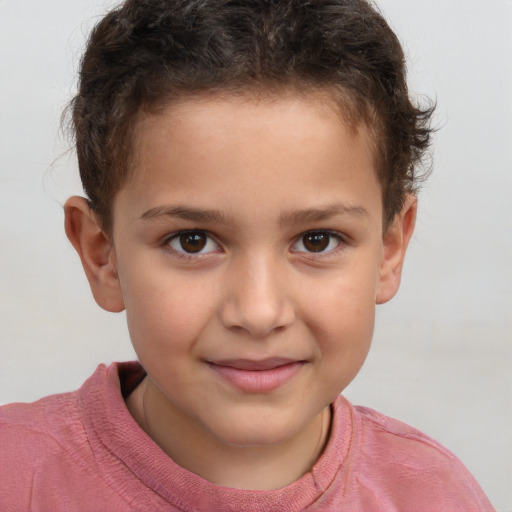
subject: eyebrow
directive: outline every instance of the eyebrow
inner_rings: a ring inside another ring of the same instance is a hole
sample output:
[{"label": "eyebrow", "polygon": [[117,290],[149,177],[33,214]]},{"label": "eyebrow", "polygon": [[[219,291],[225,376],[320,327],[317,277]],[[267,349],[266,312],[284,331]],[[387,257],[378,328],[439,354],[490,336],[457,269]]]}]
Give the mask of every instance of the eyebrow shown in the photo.
[{"label": "eyebrow", "polygon": [[[369,216],[367,211],[364,207],[337,203],[322,207],[299,210],[284,213],[280,216],[279,223],[280,226],[322,221],[340,215],[344,215],[360,217],[361,216]],[[142,214],[139,219],[148,220],[163,217],[168,217],[197,222],[201,223],[212,222],[220,224],[231,225],[235,222],[227,215],[219,210],[208,210],[177,205],[175,206],[167,205],[152,208]]]},{"label": "eyebrow", "polygon": [[152,219],[162,217],[168,217],[199,222],[213,222],[223,224],[232,224],[232,221],[222,212],[218,210],[207,210],[182,206],[176,205],[178,206],[160,206],[152,208],[141,215],[140,218],[144,220]]},{"label": "eyebrow", "polygon": [[323,207],[300,210],[282,214],[280,218],[280,225],[290,225],[322,221],[340,215],[346,216],[363,217],[368,216],[368,212],[363,206],[348,205],[341,203],[334,203],[336,204],[327,205]]}]

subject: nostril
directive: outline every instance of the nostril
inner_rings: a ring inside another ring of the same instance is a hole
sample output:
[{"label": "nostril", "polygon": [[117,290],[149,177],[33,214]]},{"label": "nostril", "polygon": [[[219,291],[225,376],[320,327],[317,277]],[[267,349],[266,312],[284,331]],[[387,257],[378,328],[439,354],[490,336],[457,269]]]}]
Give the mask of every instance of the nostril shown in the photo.
[{"label": "nostril", "polygon": [[220,319],[225,328],[241,333],[245,332],[256,338],[264,337],[273,332],[280,332],[287,328],[295,319],[295,315],[292,307],[283,300],[270,304],[258,304],[257,307],[248,305],[246,301],[231,301],[225,304],[221,310],[220,315]]}]

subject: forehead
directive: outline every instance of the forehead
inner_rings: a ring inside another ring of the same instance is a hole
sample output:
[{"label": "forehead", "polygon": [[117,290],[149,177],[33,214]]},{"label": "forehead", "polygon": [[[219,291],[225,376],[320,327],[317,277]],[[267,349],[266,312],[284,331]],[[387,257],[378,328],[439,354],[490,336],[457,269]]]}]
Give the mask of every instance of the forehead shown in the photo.
[{"label": "forehead", "polygon": [[139,112],[134,127],[133,149],[136,157],[144,157],[144,149],[140,144],[146,139],[154,136],[155,131],[164,126],[176,129],[175,137],[179,138],[180,127],[196,122],[203,125],[217,121],[217,126],[221,127],[224,122],[249,125],[252,119],[254,130],[268,122],[274,126],[287,124],[291,134],[295,132],[293,125],[300,126],[300,120],[308,116],[309,123],[314,119],[317,123],[308,127],[311,133],[318,130],[323,121],[327,121],[333,125],[342,125],[344,130],[355,136],[359,134],[367,140],[369,154],[373,155],[377,140],[377,128],[369,120],[369,106],[359,105],[349,91],[332,87],[303,87],[297,84],[290,84],[289,88],[274,86],[254,86],[247,89],[205,92],[182,97],[172,102],[159,104]]},{"label": "forehead", "polygon": [[[260,206],[265,205],[268,210],[290,207],[292,211],[303,198],[318,203],[337,203],[341,200],[348,204],[355,201],[354,191],[373,190],[369,196],[377,209],[381,210],[380,187],[375,173],[371,134],[362,122],[357,126],[347,122],[337,102],[327,94],[307,95],[291,94],[225,97],[199,97],[169,105],[158,112],[142,116],[137,126],[134,140],[132,173],[120,194],[148,208],[171,202],[195,203],[199,207],[219,208],[219,202],[241,211],[263,213]],[[233,197],[239,197],[239,204],[234,204]]]}]

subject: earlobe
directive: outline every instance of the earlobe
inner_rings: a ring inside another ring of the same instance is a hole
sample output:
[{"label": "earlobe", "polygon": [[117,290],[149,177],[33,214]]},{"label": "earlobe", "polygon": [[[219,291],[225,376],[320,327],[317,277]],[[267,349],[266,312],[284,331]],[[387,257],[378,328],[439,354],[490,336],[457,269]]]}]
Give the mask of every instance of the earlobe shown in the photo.
[{"label": "earlobe", "polygon": [[64,206],[65,216],[65,230],[68,238],[79,255],[93,295],[99,306],[108,311],[119,312],[123,310],[124,306],[119,279],[117,274],[115,252],[110,240],[100,227],[96,216],[87,203],[85,198],[74,196],[67,200]]},{"label": "earlobe", "polygon": [[399,289],[404,259],[408,245],[413,233],[416,219],[417,209],[417,197],[411,194],[407,198],[401,212],[395,216],[394,221],[389,227],[383,238],[383,257],[380,268],[376,299],[376,304],[382,304],[392,299]]}]

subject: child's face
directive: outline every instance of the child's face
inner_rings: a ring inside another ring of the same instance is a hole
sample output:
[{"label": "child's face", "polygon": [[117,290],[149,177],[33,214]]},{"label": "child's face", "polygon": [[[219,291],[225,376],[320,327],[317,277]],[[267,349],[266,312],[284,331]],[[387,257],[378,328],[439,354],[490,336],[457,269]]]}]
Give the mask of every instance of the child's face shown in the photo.
[{"label": "child's face", "polygon": [[369,136],[362,126],[357,133],[347,129],[333,106],[326,100],[289,95],[270,99],[208,99],[183,102],[140,122],[136,139],[133,175],[115,198],[113,213],[113,250],[110,260],[117,272],[133,345],[151,381],[163,394],[168,414],[176,416],[193,431],[204,432],[227,444],[258,445],[277,443],[294,437],[315,420],[357,374],[370,348],[376,302],[386,301],[395,293],[399,278],[392,279],[390,267],[393,256],[401,267],[400,228],[383,237],[381,188],[375,173]]}]

